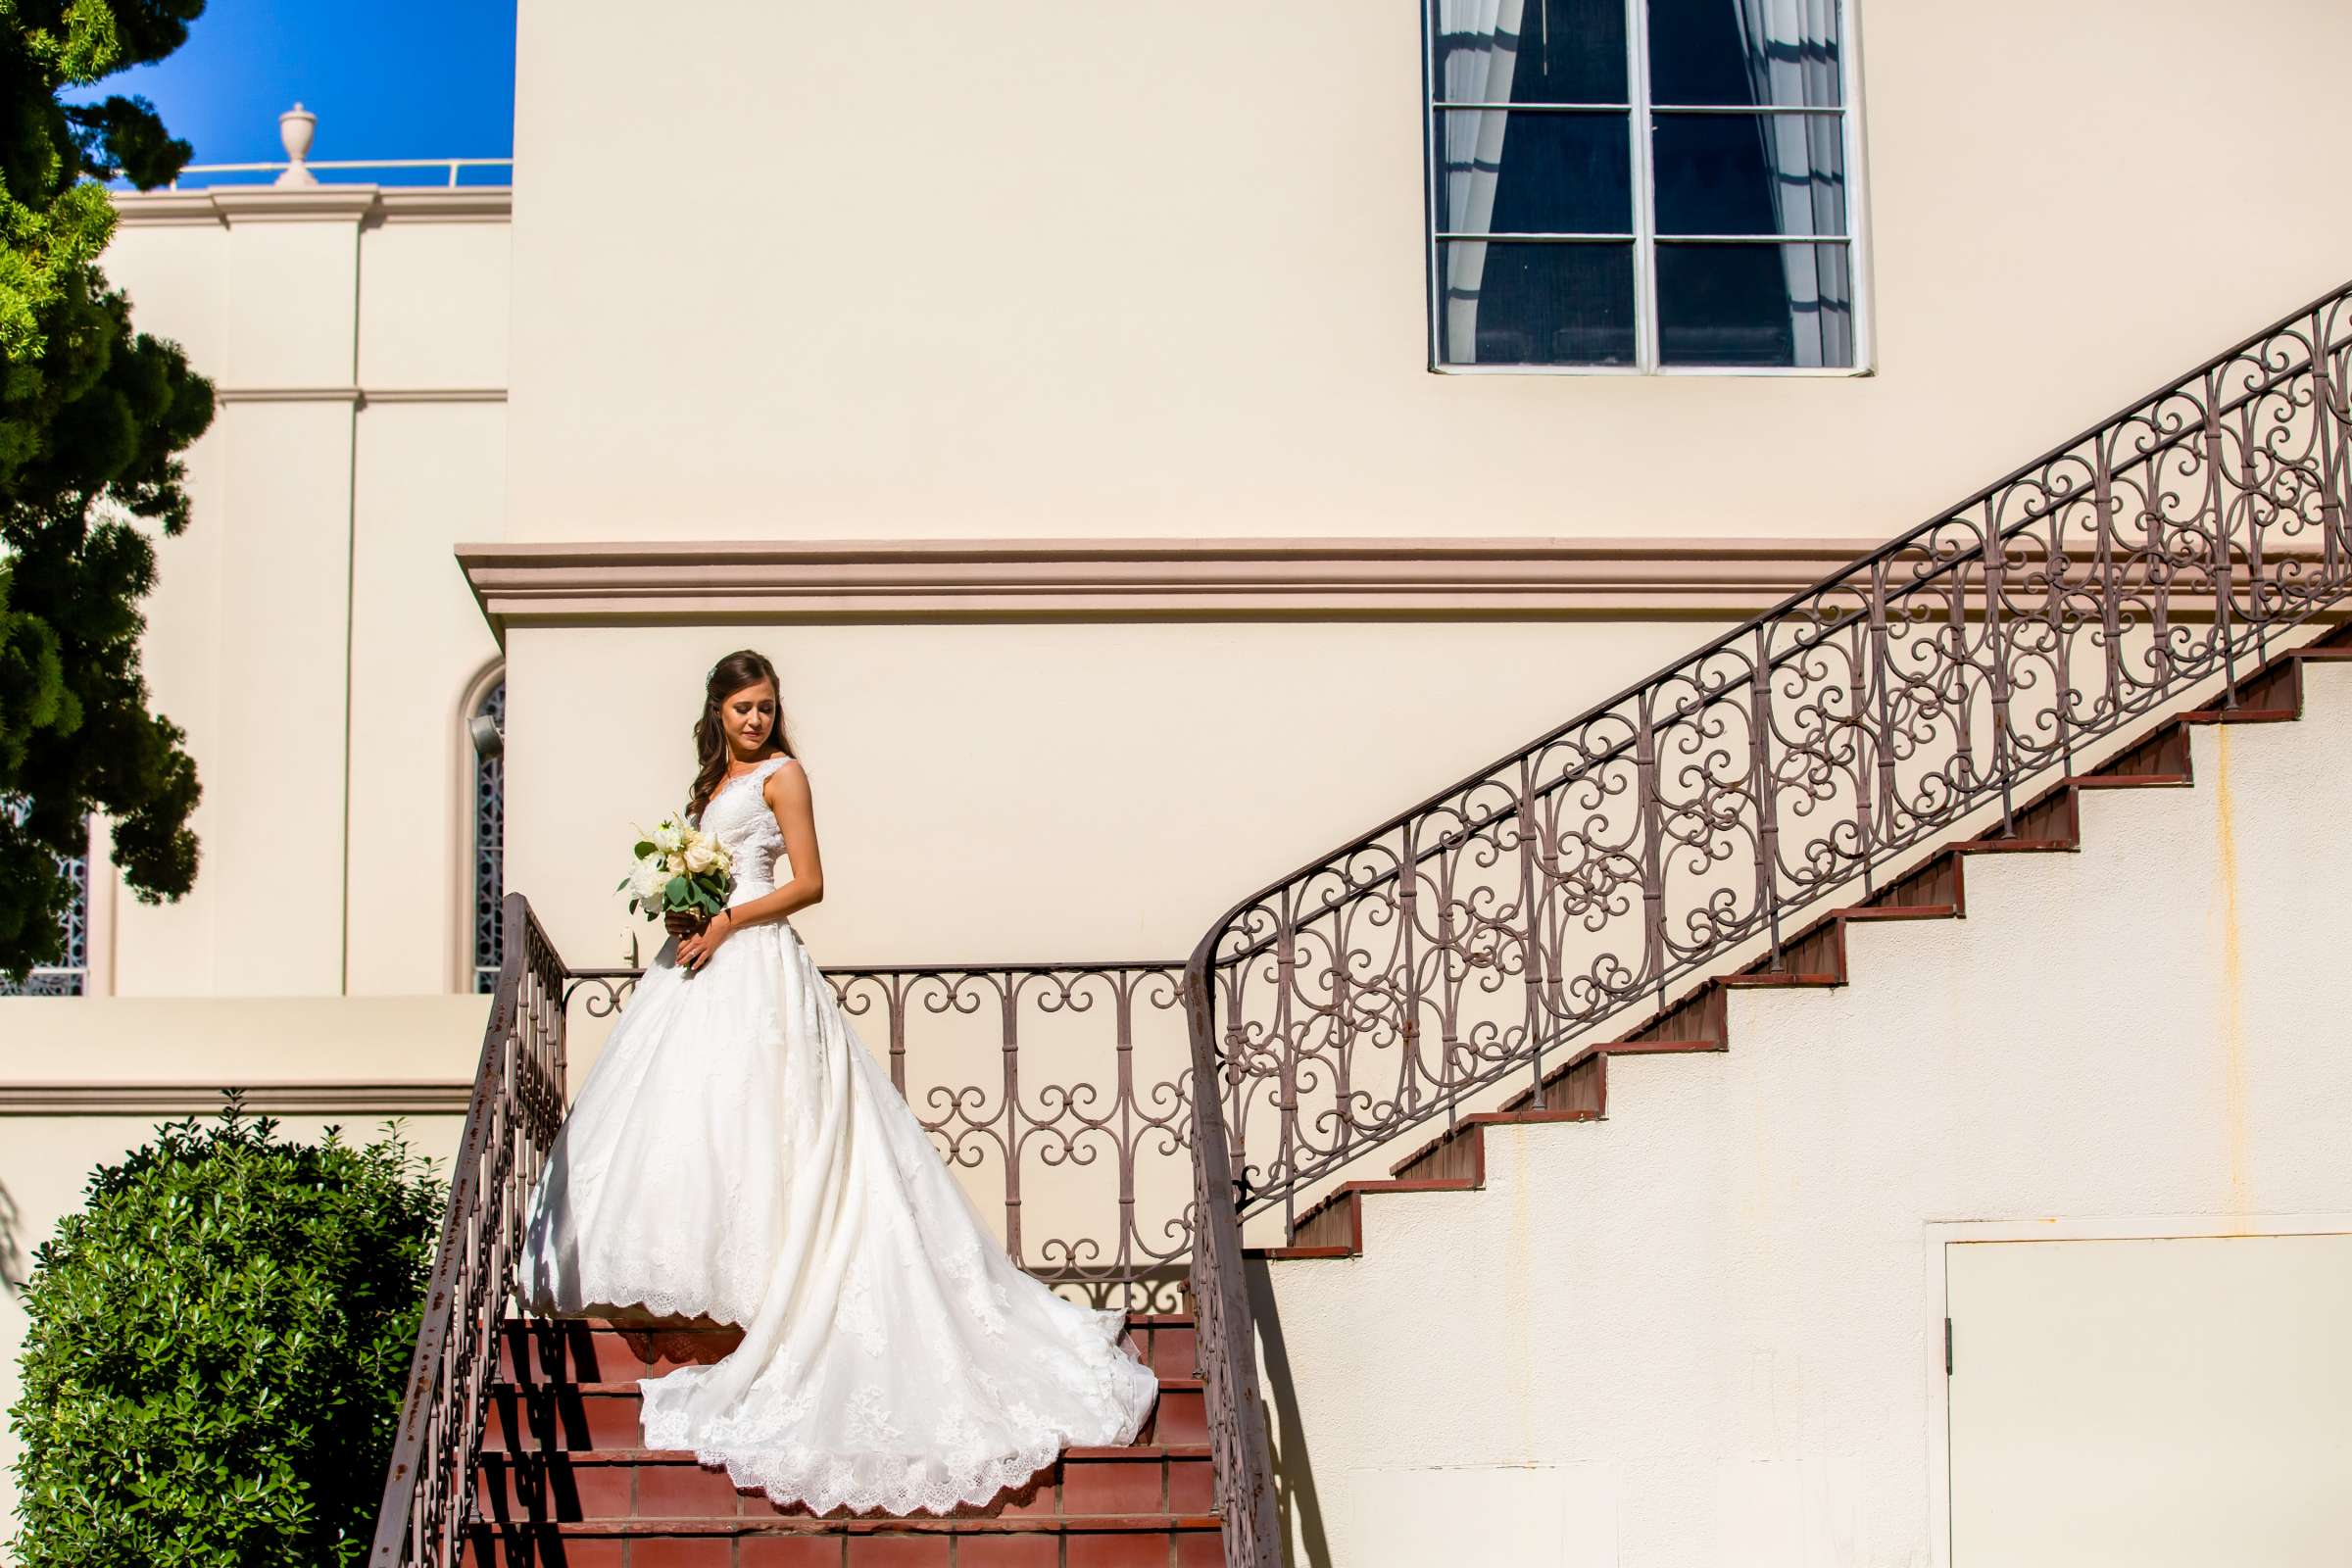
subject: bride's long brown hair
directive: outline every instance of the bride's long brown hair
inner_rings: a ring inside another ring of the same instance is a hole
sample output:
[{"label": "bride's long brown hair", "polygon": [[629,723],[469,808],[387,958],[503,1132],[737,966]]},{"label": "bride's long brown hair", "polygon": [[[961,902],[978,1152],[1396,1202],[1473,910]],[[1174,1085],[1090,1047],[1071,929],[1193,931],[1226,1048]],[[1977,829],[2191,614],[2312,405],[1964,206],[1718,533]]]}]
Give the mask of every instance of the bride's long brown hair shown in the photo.
[{"label": "bride's long brown hair", "polygon": [[768,755],[796,756],[787,731],[781,701],[781,684],[773,664],[757,651],[741,650],[722,658],[709,672],[705,704],[693,731],[700,767],[690,794],[688,816],[697,821],[725,779],[731,760],[720,718],[721,709],[728,698],[764,680],[776,694],[778,703],[775,724],[768,738]]}]

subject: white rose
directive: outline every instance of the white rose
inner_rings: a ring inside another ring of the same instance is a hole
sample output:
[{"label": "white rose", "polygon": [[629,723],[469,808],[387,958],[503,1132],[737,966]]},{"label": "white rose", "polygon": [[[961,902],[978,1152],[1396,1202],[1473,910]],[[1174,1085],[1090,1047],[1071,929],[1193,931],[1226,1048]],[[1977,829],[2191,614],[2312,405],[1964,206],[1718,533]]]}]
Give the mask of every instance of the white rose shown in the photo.
[{"label": "white rose", "polygon": [[657,851],[666,855],[680,851],[684,846],[686,830],[675,818],[663,818],[652,832],[651,839]]},{"label": "white rose", "polygon": [[722,874],[730,872],[732,860],[731,854],[713,838],[711,842],[712,858],[712,869]]},{"label": "white rose", "polygon": [[683,852],[684,865],[689,873],[699,874],[709,872],[715,867],[720,851],[714,840],[707,836],[698,836]]},{"label": "white rose", "polygon": [[659,857],[649,856],[634,862],[630,875],[630,889],[641,901],[655,901],[661,897],[671,874]]}]

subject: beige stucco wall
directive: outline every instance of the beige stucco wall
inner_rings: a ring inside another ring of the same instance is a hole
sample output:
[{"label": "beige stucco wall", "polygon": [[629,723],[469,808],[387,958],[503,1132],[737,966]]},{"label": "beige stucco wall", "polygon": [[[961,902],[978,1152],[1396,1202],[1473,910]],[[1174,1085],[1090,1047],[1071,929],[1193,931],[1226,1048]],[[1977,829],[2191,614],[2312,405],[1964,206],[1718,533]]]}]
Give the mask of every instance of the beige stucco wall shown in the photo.
[{"label": "beige stucco wall", "polygon": [[[2352,214],[2329,200],[2345,124],[2337,64],[2352,50],[2352,11],[2330,0],[2219,7],[2193,0],[1996,0],[1965,7],[1855,0],[1877,374],[1851,379],[1427,374],[1418,0],[1228,1],[1124,11],[1077,0],[817,7],[686,2],[670,23],[727,47],[652,57],[620,0],[522,0],[517,48],[517,202],[511,510],[516,538],[1443,534],[1888,536],[2352,273]],[[614,221],[615,203],[645,201],[660,220]]]},{"label": "beige stucco wall", "polygon": [[1361,1258],[1272,1262],[1264,1280],[1286,1509],[1298,1562],[1380,1568],[1448,1551],[1472,1560],[1661,1568],[1944,1562],[1942,1252],[1950,1222],[2015,1221],[2007,1235],[2198,1235],[2343,1229],[2352,1214],[2352,1045],[2338,1007],[2342,887],[2352,872],[2352,668],[2315,670],[2304,722],[2197,733],[2194,790],[2113,792],[2084,800],[2081,854],[1973,858],[1965,920],[1864,925],[1848,932],[1852,985],[1838,991],[1740,991],[1731,998],[1729,1053],[1614,1059],[1605,1123],[1494,1129],[1483,1192],[1378,1196],[1366,1201]]},{"label": "beige stucco wall", "polygon": [[179,342],[220,393],[217,422],[188,459],[194,520],[182,538],[161,541],[145,658],[159,710],[186,728],[206,793],[195,822],[205,858],[194,893],[159,908],[99,891],[112,915],[93,960],[95,985],[126,995],[246,997],[441,993],[462,983],[469,803],[464,797],[463,694],[498,654],[450,551],[457,540],[495,537],[504,523],[507,221],[504,193],[393,192],[339,186],[309,193],[257,190],[126,197],[106,270],[130,294],[140,327]]},{"label": "beige stucco wall", "polygon": [[509,872],[574,965],[621,962],[631,932],[647,932],[614,891],[629,846],[628,826],[681,806],[694,769],[690,734],[710,663],[748,643],[781,666],[790,730],[811,777],[828,889],[823,904],[795,920],[822,963],[1181,958],[1229,904],[1664,662],[1704,634],[1689,622],[1294,622],[521,627],[509,633]]}]

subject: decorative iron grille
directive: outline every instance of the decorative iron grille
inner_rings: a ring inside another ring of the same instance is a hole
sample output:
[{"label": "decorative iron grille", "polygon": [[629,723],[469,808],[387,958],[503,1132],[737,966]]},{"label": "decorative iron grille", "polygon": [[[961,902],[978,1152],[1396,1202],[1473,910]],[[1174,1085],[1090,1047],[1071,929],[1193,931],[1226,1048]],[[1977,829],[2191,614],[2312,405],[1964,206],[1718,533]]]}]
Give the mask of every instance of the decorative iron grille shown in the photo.
[{"label": "decorative iron grille", "polygon": [[[87,855],[58,858],[59,868],[72,884],[73,893],[59,919],[61,956],[57,963],[34,966],[21,981],[0,976],[0,996],[74,997],[85,994],[88,971],[88,925],[90,895],[90,866]],[[21,823],[24,814],[22,801],[0,802],[0,809],[10,810]]]},{"label": "decorative iron grille", "polygon": [[[474,992],[485,993],[495,991],[500,965],[503,894],[503,826],[504,801],[503,749],[482,750],[476,745],[473,799],[473,862]],[[472,716],[488,718],[503,737],[507,687],[502,676],[484,695]]]},{"label": "decorative iron grille", "polygon": [[[826,969],[825,976],[840,1003],[952,1167],[974,1173],[975,1198],[993,1189],[1007,1253],[1029,1272],[1098,1305],[1160,1312],[1177,1310],[1191,1244],[1193,1193],[1191,1064],[1178,962]],[[591,1018],[615,1013],[644,971],[626,968],[570,971],[566,994]]]}]

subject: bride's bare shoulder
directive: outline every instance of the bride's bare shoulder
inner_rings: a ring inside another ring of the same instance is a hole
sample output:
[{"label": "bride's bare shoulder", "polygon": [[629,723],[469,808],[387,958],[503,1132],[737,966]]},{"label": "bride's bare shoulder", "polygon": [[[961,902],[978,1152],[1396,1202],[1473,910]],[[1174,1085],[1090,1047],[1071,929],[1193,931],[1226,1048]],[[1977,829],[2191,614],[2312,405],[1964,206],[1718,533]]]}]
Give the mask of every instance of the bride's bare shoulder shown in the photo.
[{"label": "bride's bare shoulder", "polygon": [[805,804],[809,798],[809,786],[804,766],[798,759],[787,756],[769,771],[761,785],[763,795],[773,807],[797,800]]}]

